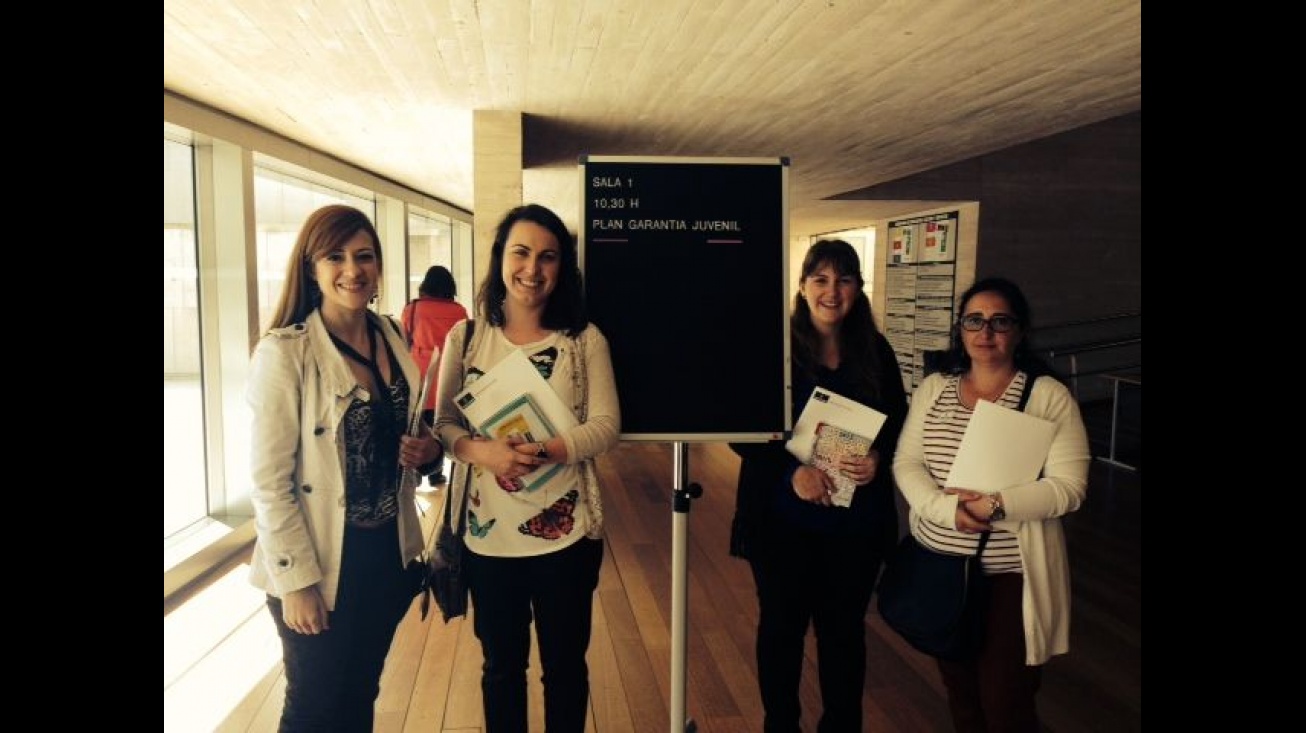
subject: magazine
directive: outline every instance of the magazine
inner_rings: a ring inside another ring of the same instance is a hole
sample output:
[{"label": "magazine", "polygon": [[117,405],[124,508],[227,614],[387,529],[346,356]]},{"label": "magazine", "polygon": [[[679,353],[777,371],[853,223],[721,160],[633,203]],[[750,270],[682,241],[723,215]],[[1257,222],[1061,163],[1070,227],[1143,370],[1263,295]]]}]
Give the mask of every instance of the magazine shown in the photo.
[{"label": "magazine", "polygon": [[[575,417],[522,351],[516,350],[456,395],[454,401],[480,435],[495,439],[515,435],[527,442],[542,442],[578,425]],[[539,489],[563,468],[562,464],[546,464],[514,481],[511,487],[505,486],[505,490],[533,492]]]},{"label": "magazine", "polygon": [[880,412],[822,387],[815,387],[795,426],[792,437],[786,444],[786,449],[802,462],[823,470],[833,481],[837,490],[831,497],[834,506],[848,507],[857,484],[841,471],[839,463],[845,457],[867,455],[887,416]]},{"label": "magazine", "polygon": [[871,440],[862,436],[829,423],[820,423],[817,427],[812,450],[810,465],[820,469],[832,479],[836,489],[831,496],[831,501],[835,506],[846,507],[850,505],[857,483],[841,471],[840,463],[844,458],[866,456],[871,449]]}]

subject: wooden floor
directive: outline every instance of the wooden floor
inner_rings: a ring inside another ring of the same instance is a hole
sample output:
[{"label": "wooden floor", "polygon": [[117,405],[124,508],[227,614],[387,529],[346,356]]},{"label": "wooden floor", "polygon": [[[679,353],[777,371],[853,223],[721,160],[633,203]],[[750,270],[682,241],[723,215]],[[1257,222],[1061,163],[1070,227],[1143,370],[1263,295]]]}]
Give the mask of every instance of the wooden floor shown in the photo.
[{"label": "wooden floor", "polygon": [[[667,732],[670,727],[671,646],[672,444],[626,443],[599,460],[607,524],[606,554],[595,604],[593,641],[589,653],[592,688],[589,732]],[[1065,519],[1073,578],[1072,651],[1047,663],[1038,704],[1046,732],[1141,731],[1141,474],[1094,461],[1087,500],[1081,510]],[[757,613],[753,584],[746,563],[726,554],[738,460],[725,444],[689,444],[688,477],[705,489],[688,514],[688,635],[686,712],[699,731],[761,731],[762,714],[755,676],[754,641]],[[480,648],[467,619],[420,621],[415,605],[398,630],[386,668],[377,707],[376,731],[481,731]],[[944,695],[932,660],[909,648],[882,624],[872,605],[866,620],[868,671],[864,697],[866,731],[949,731]],[[274,663],[215,729],[264,733],[275,730],[285,682],[278,661]],[[802,690],[804,731],[814,731],[821,704],[815,682],[814,639],[809,635]],[[530,683],[531,731],[543,731],[538,665],[533,657]],[[250,617],[259,624],[276,640],[264,610]],[[166,729],[180,731],[186,726],[177,722]]]}]

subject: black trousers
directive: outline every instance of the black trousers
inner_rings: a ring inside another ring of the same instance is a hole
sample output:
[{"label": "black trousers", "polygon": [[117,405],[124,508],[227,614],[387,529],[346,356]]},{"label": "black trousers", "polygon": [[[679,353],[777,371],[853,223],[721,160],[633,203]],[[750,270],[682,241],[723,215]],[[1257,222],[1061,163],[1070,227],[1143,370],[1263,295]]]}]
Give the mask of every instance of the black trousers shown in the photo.
[{"label": "black trousers", "polygon": [[482,556],[468,550],[465,555],[475,632],[483,651],[482,688],[486,733],[525,733],[527,729],[527,672],[530,651],[532,618],[538,640],[542,675],[546,730],[550,733],[584,733],[589,691],[586,656],[591,635],[593,594],[597,586],[604,550],[602,541],[586,538],[558,552],[533,557],[505,558]]},{"label": "black trousers", "polygon": [[1036,695],[1041,683],[1041,666],[1025,665],[1026,649],[1022,611],[1023,575],[1015,572],[989,576],[990,591],[985,619],[984,639],[975,658],[962,661],[937,661],[947,691],[950,710],[957,733],[1037,733],[1040,729],[1035,702]]},{"label": "black trousers", "polygon": [[337,603],[329,618],[330,629],[316,635],[299,634],[284,625],[281,599],[269,596],[267,604],[280,635],[287,683],[279,733],[321,732],[344,733],[372,733],[373,713],[384,664],[397,626],[411,606],[415,587],[401,563],[396,522],[372,529],[346,526]]},{"label": "black trousers", "polygon": [[756,648],[760,692],[765,713],[764,730],[768,733],[797,733],[800,729],[801,708],[799,694],[805,638],[809,624],[814,627],[817,644],[819,682],[823,707],[817,730],[823,733],[862,733],[862,698],[865,675],[865,618],[885,549],[885,542],[869,536],[837,537],[791,529],[772,530],[749,559],[759,598],[759,619]]}]

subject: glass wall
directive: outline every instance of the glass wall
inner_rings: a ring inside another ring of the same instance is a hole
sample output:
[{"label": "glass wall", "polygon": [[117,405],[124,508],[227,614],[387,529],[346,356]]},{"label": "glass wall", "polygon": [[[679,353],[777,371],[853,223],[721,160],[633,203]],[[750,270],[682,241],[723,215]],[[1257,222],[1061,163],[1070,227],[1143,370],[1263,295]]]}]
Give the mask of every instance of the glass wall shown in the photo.
[{"label": "glass wall", "polygon": [[[164,452],[164,538],[175,537],[195,528],[207,518],[204,424],[201,396],[200,333],[193,149],[183,136],[174,133],[171,140],[165,133],[164,144]],[[165,544],[165,569],[168,564]]]},{"label": "glass wall", "polygon": [[418,290],[428,268],[437,265],[444,266],[452,273],[456,272],[453,263],[453,227],[450,218],[410,207],[407,220],[409,277],[408,278],[407,299],[418,298]]},{"label": "glass wall", "polygon": [[[472,215],[227,117],[171,102],[165,93],[164,156],[164,370],[165,392],[164,443],[165,590],[173,578],[194,577],[196,563],[179,564],[240,527],[248,533],[248,410],[244,396],[250,350],[270,318],[282,288],[289,255],[305,217],[318,207],[332,203],[351,205],[367,213],[385,242],[410,236],[397,251],[409,255],[386,259],[387,280],[416,287],[430,264],[456,265],[471,262]],[[187,126],[169,120],[169,109],[185,118]],[[276,158],[263,151],[262,147],[277,150]]]}]

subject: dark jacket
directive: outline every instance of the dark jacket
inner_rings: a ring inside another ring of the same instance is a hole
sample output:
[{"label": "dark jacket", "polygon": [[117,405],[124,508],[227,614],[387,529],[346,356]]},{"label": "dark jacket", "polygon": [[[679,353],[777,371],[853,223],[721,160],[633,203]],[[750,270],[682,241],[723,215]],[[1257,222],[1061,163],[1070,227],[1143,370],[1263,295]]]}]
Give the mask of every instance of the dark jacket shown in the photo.
[{"label": "dark jacket", "polygon": [[742,458],[729,551],[734,557],[749,558],[759,543],[765,541],[768,529],[789,524],[832,533],[864,535],[869,541],[893,543],[897,538],[897,516],[892,475],[892,461],[907,411],[907,398],[896,358],[884,335],[877,333],[874,338],[884,372],[879,397],[874,399],[854,388],[849,372],[842,363],[839,370],[819,368],[815,382],[796,368],[792,376],[793,416],[796,421],[815,387],[819,386],[855,400],[886,414],[887,420],[872,445],[881,453],[876,475],[869,484],[858,488],[851,506],[845,509],[816,506],[803,501],[792,492],[791,480],[800,462],[784,448],[784,439],[762,443],[730,443],[731,448]]}]

